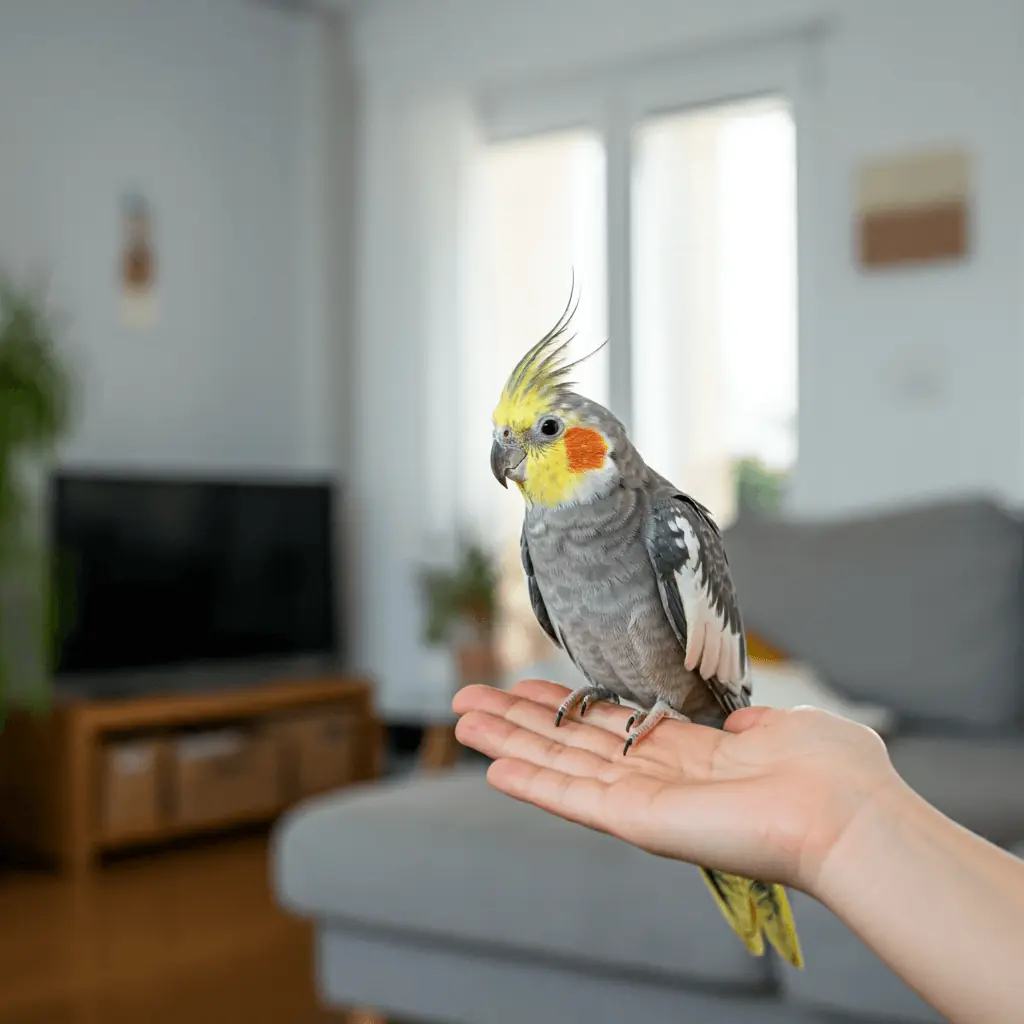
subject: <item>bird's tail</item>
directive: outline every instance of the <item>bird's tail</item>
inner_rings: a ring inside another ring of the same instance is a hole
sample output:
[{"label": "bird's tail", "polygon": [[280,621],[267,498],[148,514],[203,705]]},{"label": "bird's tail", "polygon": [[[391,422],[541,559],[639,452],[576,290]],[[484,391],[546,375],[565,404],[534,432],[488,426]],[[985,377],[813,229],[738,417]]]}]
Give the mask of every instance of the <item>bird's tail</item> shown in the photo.
[{"label": "bird's tail", "polygon": [[790,907],[784,888],[780,885],[758,882],[728,873],[702,868],[702,873],[715,900],[729,924],[738,935],[750,953],[757,956],[763,955],[765,938],[788,963],[797,968],[803,968],[803,958]]}]

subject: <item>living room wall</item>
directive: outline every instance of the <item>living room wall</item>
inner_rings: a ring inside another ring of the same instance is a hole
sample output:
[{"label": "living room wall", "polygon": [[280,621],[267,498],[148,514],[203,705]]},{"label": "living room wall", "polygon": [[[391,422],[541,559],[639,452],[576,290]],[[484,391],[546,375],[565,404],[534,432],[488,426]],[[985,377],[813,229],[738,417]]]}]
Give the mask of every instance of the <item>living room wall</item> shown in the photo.
[{"label": "living room wall", "polygon": [[[417,640],[420,613],[410,566],[423,555],[424,536],[453,509],[459,472],[441,445],[410,447],[409,436],[452,405],[443,338],[451,333],[458,258],[452,243],[460,224],[458,152],[479,91],[497,86],[542,90],[545,81],[564,82],[581,73],[615,75],[652,58],[685,60],[723,45],[755,48],[782,33],[817,29],[817,57],[806,84],[812,100],[815,177],[800,179],[801,207],[812,224],[815,316],[800,338],[799,466],[790,508],[794,514],[829,515],[964,490],[985,490],[1014,503],[1024,498],[1024,344],[1021,301],[1024,144],[1017,112],[1024,76],[1018,57],[1024,36],[1024,9],[1008,0],[901,0],[881,5],[852,0],[642,0],[626,6],[615,0],[440,0],[429,5],[381,0],[364,9],[357,35],[364,94],[357,362],[354,384],[361,417],[385,406],[403,410],[398,418],[379,417],[359,447],[353,482],[361,551],[362,661],[382,675],[387,703],[414,703],[422,666]],[[863,158],[946,143],[965,144],[974,159],[972,253],[968,263],[866,274],[854,262],[853,203],[855,169]]]},{"label": "living room wall", "polygon": [[[217,472],[331,470],[337,456],[333,353],[340,345],[327,279],[340,274],[331,203],[343,203],[342,185],[328,191],[338,117],[352,117],[349,105],[328,95],[343,59],[324,21],[238,0],[8,0],[0,20],[0,265],[21,274],[38,270],[51,275],[53,300],[67,315],[66,337],[83,384],[82,420],[62,459],[73,464],[200,468]],[[119,320],[120,200],[129,189],[148,198],[154,213],[159,317],[152,331],[130,331]]]}]

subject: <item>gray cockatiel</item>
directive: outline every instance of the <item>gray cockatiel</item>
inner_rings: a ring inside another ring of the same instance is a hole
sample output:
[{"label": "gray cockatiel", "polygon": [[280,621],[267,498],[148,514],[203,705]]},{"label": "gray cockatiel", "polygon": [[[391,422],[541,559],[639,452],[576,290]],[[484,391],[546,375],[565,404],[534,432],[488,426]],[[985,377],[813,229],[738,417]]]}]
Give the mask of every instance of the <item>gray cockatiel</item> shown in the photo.
[{"label": "gray cockatiel", "polygon": [[[643,708],[628,720],[624,754],[667,716],[721,727],[729,713],[750,704],[749,666],[740,612],[719,528],[706,508],[647,466],[613,413],[574,392],[567,376],[573,365],[564,358],[573,311],[571,302],[552,331],[526,353],[509,376],[495,412],[491,470],[504,487],[513,479],[526,501],[520,549],[532,606],[540,625],[555,644],[564,650],[586,681],[558,709],[556,724],[578,706],[584,715],[590,700],[629,701]],[[802,966],[802,957],[784,888],[702,868],[705,879],[725,917],[753,954],[764,953],[763,935],[793,966]]]}]

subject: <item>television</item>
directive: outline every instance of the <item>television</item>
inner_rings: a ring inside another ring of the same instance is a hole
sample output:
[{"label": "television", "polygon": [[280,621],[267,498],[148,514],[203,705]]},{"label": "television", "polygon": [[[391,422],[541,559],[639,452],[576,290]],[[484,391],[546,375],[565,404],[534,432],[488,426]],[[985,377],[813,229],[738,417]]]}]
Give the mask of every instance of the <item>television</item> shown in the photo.
[{"label": "television", "polygon": [[260,666],[304,660],[335,663],[339,655],[334,596],[334,495],[331,483],[266,480],[229,480],[62,471],[51,480],[50,511],[59,640],[56,667],[57,680],[124,678],[125,674],[234,666]]}]

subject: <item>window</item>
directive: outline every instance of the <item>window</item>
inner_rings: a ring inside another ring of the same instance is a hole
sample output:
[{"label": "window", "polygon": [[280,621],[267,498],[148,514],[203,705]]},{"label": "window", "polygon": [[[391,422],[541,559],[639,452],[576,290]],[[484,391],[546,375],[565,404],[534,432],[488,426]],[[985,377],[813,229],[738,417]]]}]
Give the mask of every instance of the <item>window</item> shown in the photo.
[{"label": "window", "polygon": [[[580,356],[597,347],[607,335],[605,232],[605,155],[599,134],[588,130],[573,130],[481,145],[473,165],[472,252],[467,273],[468,326],[461,341],[461,406],[459,439],[464,470],[460,475],[461,507],[489,540],[499,540],[502,559],[500,648],[504,664],[512,672],[551,655],[553,648],[535,621],[523,582],[519,545],[523,506],[520,496],[500,489],[488,472],[491,415],[508,374],[525,351],[551,328],[567,303],[574,278],[579,296],[574,347]],[[607,402],[607,348],[579,367],[576,376],[580,389],[597,400]]]},{"label": "window", "polygon": [[742,509],[775,509],[796,454],[796,252],[794,123],[787,103],[773,98],[706,107],[644,119],[635,132],[632,166],[633,212],[633,435],[642,453],[658,470],[710,507],[724,526]]},{"label": "window", "polygon": [[611,332],[610,344],[577,375],[581,391],[606,404],[624,421],[642,454],[653,467],[709,507],[724,527],[742,511],[778,509],[795,465],[797,413],[797,129],[792,98],[802,96],[814,45],[793,41],[686,62],[670,61],[575,82],[480,95],[476,114],[487,140],[477,145],[471,166],[468,252],[461,281],[469,315],[461,340],[460,420],[474,425],[460,433],[460,506],[502,550],[501,653],[512,677],[543,660],[545,675],[572,684],[574,673],[551,672],[553,649],[532,618],[520,562],[521,501],[497,487],[486,471],[491,413],[509,371],[528,346],[548,331],[565,306],[572,277],[581,291],[575,355],[590,351]]}]

